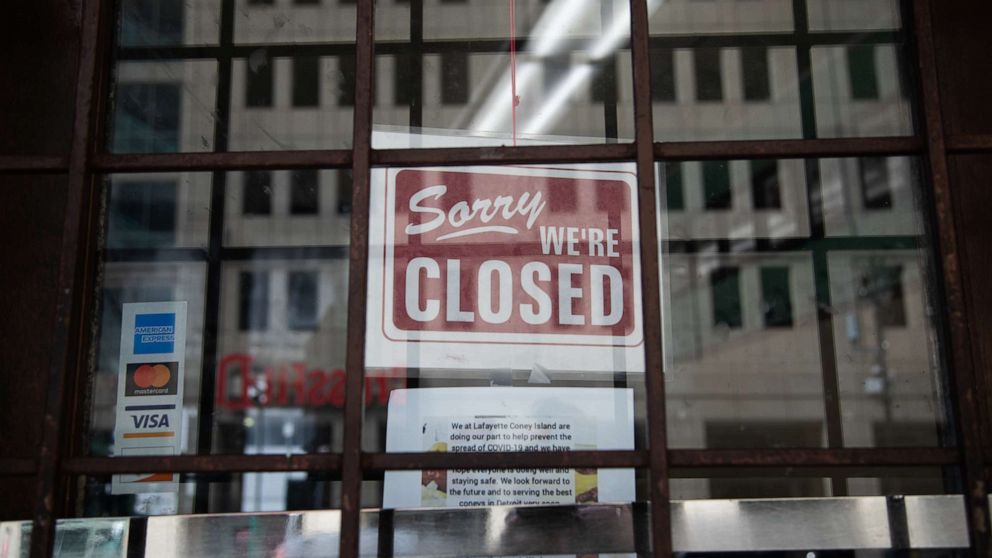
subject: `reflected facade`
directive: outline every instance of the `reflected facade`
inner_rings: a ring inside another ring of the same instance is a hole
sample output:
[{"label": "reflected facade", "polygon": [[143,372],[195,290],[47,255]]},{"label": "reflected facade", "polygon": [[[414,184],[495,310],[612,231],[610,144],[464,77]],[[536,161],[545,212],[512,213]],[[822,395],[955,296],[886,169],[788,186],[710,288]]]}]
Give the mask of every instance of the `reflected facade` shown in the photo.
[{"label": "reflected facade", "polygon": [[[930,254],[918,161],[908,157],[657,162],[669,446],[676,448],[799,448],[949,445],[934,320]],[[327,453],[341,451],[351,197],[351,169],[315,169],[111,175],[105,179],[106,235],[103,250],[100,327],[89,430],[89,454],[111,456],[121,304],[184,299],[190,304],[182,453],[255,454]],[[384,0],[377,5],[373,146],[377,148],[623,142],[633,137],[633,88],[625,2],[518,0],[511,42],[507,4],[498,1]],[[915,133],[902,52],[906,41],[896,2],[809,1],[804,15],[783,0],[650,0],[650,79],[656,142],[902,136]],[[236,1],[230,60],[183,58],[186,47],[217,45],[222,39],[218,1],[125,0],[122,8],[107,149],[115,153],[350,149],[355,98],[354,5],[346,2]],[[249,473],[226,484],[186,479],[176,501],[153,504],[107,496],[103,482],[92,482],[90,513],[190,513],[203,489],[224,503],[195,511],[262,511],[324,506],[337,499],[336,486],[323,484],[312,501],[295,487],[306,475]],[[396,388],[532,385],[533,367],[474,370],[420,366],[414,353],[407,366],[367,370],[363,449],[386,451],[386,405]],[[646,447],[645,387],[637,366],[620,358],[609,373],[592,378],[571,369],[540,371],[555,386],[632,388],[637,449]],[[821,478],[778,486],[695,478],[686,494],[699,498],[842,495]],[[568,217],[598,203],[590,195],[548,207]],[[887,490],[881,479],[865,479],[856,486],[865,494]],[[840,44],[805,43],[816,32],[838,33]],[[363,501],[381,505],[381,485],[367,484]]]}]

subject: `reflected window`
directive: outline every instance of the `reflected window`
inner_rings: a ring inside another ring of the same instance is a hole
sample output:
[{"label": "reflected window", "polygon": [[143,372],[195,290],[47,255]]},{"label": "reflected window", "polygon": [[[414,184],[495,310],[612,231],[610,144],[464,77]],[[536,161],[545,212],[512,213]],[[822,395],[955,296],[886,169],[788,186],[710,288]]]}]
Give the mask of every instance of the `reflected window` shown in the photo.
[{"label": "reflected window", "polygon": [[709,210],[726,210],[732,208],[732,194],[728,161],[702,161],[703,187],[705,208]]},{"label": "reflected window", "polygon": [[693,51],[696,93],[696,101],[721,101],[723,97],[720,48],[700,48]]},{"label": "reflected window", "polygon": [[248,5],[259,6],[274,5],[274,0],[248,0]]},{"label": "reflected window", "polygon": [[249,107],[271,107],[273,103],[273,64],[271,59],[263,57],[253,57],[248,59],[247,64],[245,91],[245,104]]},{"label": "reflected window", "polygon": [[124,0],[121,4],[120,44],[125,45],[174,45],[182,43],[184,28],[184,3],[177,0]]},{"label": "reflected window", "polygon": [[590,83],[590,96],[592,101],[596,103],[616,103],[616,82],[612,68],[607,66],[613,62],[607,62],[597,66]]},{"label": "reflected window", "polygon": [[265,331],[268,327],[269,285],[269,274],[265,272],[246,272],[240,272],[239,291],[239,330],[244,331]]},{"label": "reflected window", "polygon": [[355,70],[355,62],[354,55],[342,55],[337,58],[339,75],[337,101],[340,106],[353,106],[355,101],[355,81],[356,77]]},{"label": "reflected window", "polygon": [[414,68],[415,59],[413,55],[409,53],[403,53],[393,57],[393,65],[394,103],[399,106],[406,106],[411,105],[414,98],[415,90],[418,86],[415,79]]},{"label": "reflected window", "polygon": [[290,213],[294,215],[316,215],[319,211],[319,172],[315,169],[293,170],[291,175],[290,208]]},{"label": "reflected window", "polygon": [[453,51],[441,53],[441,103],[447,105],[466,104],[469,99],[469,75],[468,54],[464,51]]},{"label": "reflected window", "polygon": [[676,98],[674,50],[666,48],[652,48],[649,52],[651,93],[653,101],[664,102],[674,102]]},{"label": "reflected window", "polygon": [[665,166],[665,197],[668,210],[681,210],[685,209],[684,190],[682,175],[682,163],[667,163]]},{"label": "reflected window", "polygon": [[293,107],[310,107],[319,106],[319,73],[320,57],[298,57],[293,59],[293,72],[292,93]]},{"label": "reflected window", "polygon": [[741,59],[743,82],[744,99],[748,101],[766,101],[770,99],[770,84],[768,50],[764,47],[750,47],[741,49]]},{"label": "reflected window", "polygon": [[750,165],[750,171],[753,209],[781,209],[781,196],[777,160],[751,160]]},{"label": "reflected window", "polygon": [[290,330],[317,330],[318,277],[317,272],[303,271],[294,271],[289,274],[288,281],[288,308],[287,323]]},{"label": "reflected window", "polygon": [[549,94],[553,92],[556,86],[560,84],[569,71],[570,65],[570,56],[568,52],[547,57],[543,61],[543,74],[544,78],[543,85],[545,94]]},{"label": "reflected window", "polygon": [[272,175],[271,171],[246,171],[243,175],[244,179],[243,190],[243,215],[270,215],[272,211]]},{"label": "reflected window", "polygon": [[722,326],[734,329],[741,328],[743,324],[740,283],[740,270],[736,267],[719,267],[712,271],[710,277],[710,285],[712,298],[713,320],[714,326]]},{"label": "reflected window", "polygon": [[884,266],[874,265],[862,279],[861,298],[873,307],[880,327],[907,327],[907,320],[902,277],[903,273],[903,266]]},{"label": "reflected window", "polygon": [[108,246],[113,247],[144,248],[171,246],[175,244],[177,212],[176,185],[174,181],[116,182],[112,189],[108,228]]},{"label": "reflected window", "polygon": [[887,159],[883,157],[871,157],[858,159],[860,185],[863,204],[864,208],[870,210],[879,210],[892,209],[892,194]]},{"label": "reflected window", "polygon": [[158,152],[178,152],[179,144],[180,86],[176,83],[120,83],[117,88],[115,111],[113,150],[117,152],[145,153]]},{"label": "reflected window", "polygon": [[352,186],[353,188],[352,171],[349,169],[339,169],[336,174],[337,182],[337,213],[340,215],[350,214],[352,205]]},{"label": "reflected window", "polygon": [[879,99],[878,80],[874,45],[853,45],[847,47],[847,58],[848,72],[851,89],[852,99],[863,100]]},{"label": "reflected window", "polygon": [[760,271],[762,299],[762,310],[765,327],[770,328],[789,327],[793,326],[793,314],[790,287],[790,271],[788,267],[780,266],[773,267],[762,267]]},{"label": "reflected window", "polygon": [[295,5],[318,5],[320,4],[320,0],[293,0]]}]

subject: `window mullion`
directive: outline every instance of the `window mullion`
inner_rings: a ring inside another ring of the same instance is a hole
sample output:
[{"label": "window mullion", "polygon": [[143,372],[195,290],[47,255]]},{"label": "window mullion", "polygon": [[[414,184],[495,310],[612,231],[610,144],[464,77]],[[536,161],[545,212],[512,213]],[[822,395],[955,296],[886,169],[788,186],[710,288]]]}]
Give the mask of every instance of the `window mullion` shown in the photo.
[{"label": "window mullion", "polygon": [[359,515],[361,508],[361,487],[363,474],[361,463],[361,435],[362,423],[367,281],[372,116],[374,83],[374,0],[357,0],[357,28],[354,121],[353,130],[352,199],[348,297],[348,316],[342,469],[342,485],[340,539],[340,557],[345,558],[357,558],[359,551]]},{"label": "window mullion", "polygon": [[669,557],[672,553],[671,520],[667,441],[666,408],[659,275],[659,248],[657,226],[652,102],[650,86],[649,49],[649,21],[646,0],[630,0],[631,44],[634,91],[635,141],[638,194],[639,230],[645,370],[650,473],[651,525],[654,557]]}]

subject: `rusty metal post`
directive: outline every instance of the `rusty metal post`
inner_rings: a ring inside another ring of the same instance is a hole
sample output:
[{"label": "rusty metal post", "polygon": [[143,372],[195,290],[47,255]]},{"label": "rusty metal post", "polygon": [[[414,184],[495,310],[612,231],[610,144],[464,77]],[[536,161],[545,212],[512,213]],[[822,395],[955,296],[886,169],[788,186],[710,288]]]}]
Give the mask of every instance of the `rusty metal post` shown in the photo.
[{"label": "rusty metal post", "polygon": [[361,508],[362,467],[361,462],[361,436],[363,416],[363,397],[368,248],[368,233],[371,157],[371,134],[374,86],[374,0],[357,0],[357,28],[355,94],[352,167],[353,181],[349,268],[347,349],[342,464],[342,476],[340,558],[356,558],[359,552],[359,515]]},{"label": "rusty metal post", "polygon": [[657,557],[669,557],[672,553],[665,389],[660,292],[659,265],[660,252],[658,239],[653,132],[653,119],[649,62],[649,17],[645,0],[630,0],[631,45],[634,86],[635,141],[638,193],[643,319],[645,372],[649,445],[651,516],[653,555]]}]

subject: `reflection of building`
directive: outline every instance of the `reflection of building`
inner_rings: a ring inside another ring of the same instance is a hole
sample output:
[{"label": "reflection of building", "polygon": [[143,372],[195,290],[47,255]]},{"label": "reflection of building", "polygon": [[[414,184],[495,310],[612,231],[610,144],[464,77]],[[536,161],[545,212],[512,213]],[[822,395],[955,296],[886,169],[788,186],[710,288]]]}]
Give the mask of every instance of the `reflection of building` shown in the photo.
[{"label": "reflection of building", "polygon": [[[844,444],[853,446],[898,443],[900,425],[926,425],[926,439],[935,439],[942,416],[934,388],[930,325],[925,301],[926,265],[917,250],[922,232],[912,162],[902,157],[810,161],[714,161],[659,164],[664,203],[666,352],[669,359],[669,436],[673,447],[824,446],[828,440],[823,371],[832,367],[837,373]],[[344,365],[351,179],[345,170],[227,172],[217,342],[218,377],[212,448],[221,453],[312,452],[339,448],[342,424],[333,393]],[[793,26],[789,1],[668,0],[652,16],[651,82],[657,140],[803,138],[803,102],[811,109],[818,137],[892,135],[912,132],[896,44],[814,46],[809,60],[812,98],[804,99],[801,61],[787,39]],[[353,32],[354,12],[347,2],[244,1],[236,6],[235,43],[256,45],[232,63],[226,141],[230,150],[342,148],[350,146],[355,67],[349,47],[270,50],[268,43],[346,43]],[[425,39],[433,44],[420,59],[407,47],[408,3],[384,0],[377,15],[383,43],[376,70],[376,125],[410,127],[415,104],[422,127],[506,134],[509,118],[489,118],[507,71],[504,47],[474,50],[469,37],[502,38],[503,4],[425,0]],[[190,299],[190,316],[207,316],[204,263],[169,261],[171,247],[203,252],[209,246],[210,186],[219,174],[115,175],[108,210],[110,260],[106,263],[104,325],[98,386],[114,380],[113,306],[128,300]],[[598,138],[632,136],[632,94],[628,51],[597,57],[582,39],[609,27],[597,14],[578,21],[559,45],[542,50],[539,40],[521,50],[521,129],[534,134]],[[215,96],[219,65],[210,59],[145,63],[131,60],[120,63],[111,146],[117,152],[205,151],[214,148]],[[120,29],[123,46],[215,43],[217,2],[200,2],[190,9],[179,3],[130,0]],[[868,14],[862,2],[823,0],[810,3],[811,30],[898,27],[898,18],[883,8]],[[244,510],[284,506],[292,490],[272,487],[290,478],[272,475],[243,479]],[[776,46],[731,46],[731,39],[679,43],[678,35],[732,33],[785,34]],[[565,2],[520,1],[521,34],[529,33]],[[191,352],[186,390],[190,421],[196,421],[202,355]],[[367,448],[382,449],[385,412],[374,404],[366,415]],[[113,390],[97,391],[94,424],[111,431]],[[564,90],[566,111],[548,110],[549,102]],[[197,449],[195,424],[188,428],[187,452]],[[796,495],[818,493],[806,483]],[[706,495],[705,485],[686,494]]]}]

